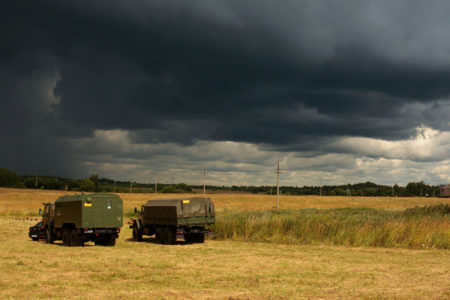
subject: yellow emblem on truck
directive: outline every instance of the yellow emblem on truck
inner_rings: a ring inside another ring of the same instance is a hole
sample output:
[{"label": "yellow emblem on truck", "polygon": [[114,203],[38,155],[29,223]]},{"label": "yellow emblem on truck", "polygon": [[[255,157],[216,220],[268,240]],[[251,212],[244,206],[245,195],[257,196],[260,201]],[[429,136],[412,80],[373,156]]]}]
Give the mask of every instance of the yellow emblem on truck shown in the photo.
[{"label": "yellow emblem on truck", "polygon": [[92,207],[92,203],[86,202],[84,204],[85,207]]},{"label": "yellow emblem on truck", "polygon": [[183,200],[183,204],[189,204],[190,202],[190,200]]}]

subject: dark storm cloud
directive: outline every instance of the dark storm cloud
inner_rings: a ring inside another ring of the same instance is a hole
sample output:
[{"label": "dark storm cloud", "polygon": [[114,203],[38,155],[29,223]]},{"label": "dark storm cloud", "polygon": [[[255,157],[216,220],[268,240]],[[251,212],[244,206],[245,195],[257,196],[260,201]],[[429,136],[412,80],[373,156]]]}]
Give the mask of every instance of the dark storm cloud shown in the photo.
[{"label": "dark storm cloud", "polygon": [[[54,147],[60,147],[62,137],[89,137],[97,129],[121,129],[130,131],[130,138],[136,143],[156,143],[169,142],[191,144],[199,140],[251,142],[282,150],[320,151],[323,140],[343,136],[362,136],[392,140],[409,138],[417,126],[426,125],[441,130],[448,130],[450,124],[442,119],[446,116],[433,117],[440,113],[439,105],[447,101],[450,90],[450,61],[447,50],[450,45],[449,16],[450,5],[443,1],[430,1],[426,5],[419,1],[347,1],[343,2],[329,1],[231,1],[136,1],[132,2],[72,1],[3,1],[1,5],[0,54],[2,136],[17,141],[5,148],[6,157],[30,155],[31,160],[38,158],[24,151],[31,135],[35,148],[49,149],[44,153],[58,152],[62,162],[70,158],[70,148],[65,155]],[[22,165],[18,157],[13,165]]]}]

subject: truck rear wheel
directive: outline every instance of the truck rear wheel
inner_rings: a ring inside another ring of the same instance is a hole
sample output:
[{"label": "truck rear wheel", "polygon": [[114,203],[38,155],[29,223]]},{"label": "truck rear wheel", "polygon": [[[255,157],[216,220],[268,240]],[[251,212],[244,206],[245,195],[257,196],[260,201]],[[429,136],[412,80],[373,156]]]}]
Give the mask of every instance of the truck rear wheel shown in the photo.
[{"label": "truck rear wheel", "polygon": [[68,246],[72,245],[71,244],[71,236],[70,238],[71,232],[69,228],[64,228],[62,236],[63,244],[63,245]]},{"label": "truck rear wheel", "polygon": [[110,235],[109,238],[107,245],[108,246],[115,246],[116,242],[116,237],[115,239],[114,235]]},{"label": "truck rear wheel", "polygon": [[161,227],[157,227],[155,231],[155,238],[157,243],[163,243],[162,236],[162,231]]},{"label": "truck rear wheel", "polygon": [[70,236],[70,246],[81,246],[80,236],[79,235],[76,229],[72,229]]},{"label": "truck rear wheel", "polygon": [[163,243],[167,245],[176,243],[175,242],[175,233],[173,229],[169,227],[165,227],[163,231]]},{"label": "truck rear wheel", "polygon": [[133,240],[138,241],[142,241],[142,233],[135,225],[133,228]]},{"label": "truck rear wheel", "polygon": [[198,233],[193,236],[193,242],[198,243],[204,243],[205,239],[205,234],[203,233]]}]

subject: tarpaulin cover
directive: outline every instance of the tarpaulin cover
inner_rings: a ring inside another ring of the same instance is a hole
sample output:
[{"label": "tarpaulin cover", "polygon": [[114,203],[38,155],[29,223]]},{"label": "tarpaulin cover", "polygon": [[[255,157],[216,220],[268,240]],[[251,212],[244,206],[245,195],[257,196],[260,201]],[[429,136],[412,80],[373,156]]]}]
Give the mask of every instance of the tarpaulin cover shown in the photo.
[{"label": "tarpaulin cover", "polygon": [[[181,198],[159,199],[149,200],[144,206],[144,216],[150,218],[179,218],[202,217],[215,217],[215,207],[210,198],[196,197],[190,198]],[[150,209],[154,207],[154,210]]]}]

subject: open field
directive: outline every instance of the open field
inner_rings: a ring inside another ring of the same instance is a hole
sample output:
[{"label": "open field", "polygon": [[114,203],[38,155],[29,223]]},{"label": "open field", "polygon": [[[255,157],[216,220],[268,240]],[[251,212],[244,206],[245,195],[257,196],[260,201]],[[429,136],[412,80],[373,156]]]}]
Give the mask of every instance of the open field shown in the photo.
[{"label": "open field", "polygon": [[[125,226],[115,247],[98,247],[90,243],[83,247],[63,247],[59,241],[53,245],[31,241],[27,235],[28,228],[35,221],[17,220],[16,216],[35,216],[42,203],[56,200],[58,196],[74,192],[10,189],[0,189],[0,298],[62,298],[95,299],[100,298],[123,299],[147,298],[166,299],[291,299],[295,298],[306,299],[450,299],[450,250],[440,249],[436,241],[449,244],[450,222],[446,207],[435,212],[421,209],[403,210],[407,208],[450,203],[450,199],[433,198],[309,197],[281,196],[281,212],[269,211],[275,204],[275,196],[240,194],[218,194],[210,195],[216,205],[218,213],[215,239],[199,244],[157,245],[151,237],[140,243],[131,241],[131,230]],[[119,194],[123,199],[126,214],[149,199],[181,196],[164,194]],[[389,248],[349,247],[359,243],[349,243],[353,235],[362,238],[360,245],[373,246],[369,241],[385,236],[384,247],[406,247],[402,249]],[[419,249],[406,249],[412,240]],[[434,242],[422,247],[421,239]]]},{"label": "open field", "polygon": [[131,234],[129,228],[124,229],[115,247],[101,247],[88,245],[84,247],[64,247],[59,244],[49,245],[42,242],[32,242],[27,236],[27,228],[34,222],[14,220],[10,217],[0,217],[0,298],[30,299],[35,298],[63,298],[94,299],[99,298],[120,299],[148,298],[165,299],[183,298],[192,299],[269,299],[316,298],[329,299],[341,298],[348,299],[450,299],[450,250],[416,250],[373,248],[323,247],[223,241],[207,241],[203,244],[165,246],[152,243],[150,238],[141,243],[130,242]]},{"label": "open field", "polygon": [[[318,208],[345,208],[349,207],[364,208],[400,209],[409,207],[431,205],[446,203],[450,204],[450,198],[400,197],[354,197],[332,196],[280,196],[280,209],[287,209]],[[36,215],[43,202],[50,202],[55,201],[58,196],[69,194],[74,194],[74,192],[40,190],[0,188],[0,215],[15,215],[19,216]],[[240,194],[214,194],[209,196],[214,201],[218,213],[225,210],[234,211],[265,210],[273,208],[276,204],[276,196],[264,195]],[[123,193],[119,194],[124,201],[124,213],[131,211],[135,207],[139,207],[149,199],[188,196],[201,196],[201,194],[188,194],[184,195],[176,194],[136,194]]]}]

